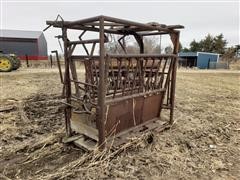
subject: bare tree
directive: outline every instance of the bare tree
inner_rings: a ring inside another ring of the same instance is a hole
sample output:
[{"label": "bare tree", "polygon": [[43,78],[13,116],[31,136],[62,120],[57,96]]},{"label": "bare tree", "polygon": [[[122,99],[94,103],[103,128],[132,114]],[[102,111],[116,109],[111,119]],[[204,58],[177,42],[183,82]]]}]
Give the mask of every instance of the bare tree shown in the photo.
[{"label": "bare tree", "polygon": [[[156,38],[151,37],[146,37],[142,40],[144,41],[144,53],[149,54],[155,54],[160,53],[160,45],[157,44],[157,42]],[[109,42],[105,47],[107,52],[116,54],[120,54],[124,53],[123,49],[122,48],[118,42],[117,40],[112,41],[114,42]],[[129,42],[126,42],[126,49],[127,53],[131,54],[138,53],[139,53],[139,47],[137,43],[134,39],[130,39]]]},{"label": "bare tree", "polygon": [[170,45],[166,47],[165,47],[164,51],[165,49],[165,54],[172,54],[173,53],[173,49]]}]

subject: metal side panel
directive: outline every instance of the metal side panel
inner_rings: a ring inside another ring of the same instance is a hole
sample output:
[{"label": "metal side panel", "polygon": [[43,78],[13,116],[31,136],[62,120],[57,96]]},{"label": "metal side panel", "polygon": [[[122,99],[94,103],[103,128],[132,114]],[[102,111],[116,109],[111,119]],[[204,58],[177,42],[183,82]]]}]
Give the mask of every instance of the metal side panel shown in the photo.
[{"label": "metal side panel", "polygon": [[159,93],[161,94],[158,94],[146,97],[145,99],[144,97],[144,105],[142,117],[142,122],[148,121],[154,118],[157,118],[159,115],[162,99],[162,94],[164,93]]},{"label": "metal side panel", "polygon": [[116,134],[117,133],[121,132],[131,127],[141,124],[141,111],[143,107],[143,97],[137,97],[139,98],[135,98],[121,101],[120,102],[113,105],[109,105],[108,108],[106,125],[105,126],[106,130],[106,134],[107,136],[110,134],[115,133],[113,132],[114,130]]},{"label": "metal side panel", "polygon": [[90,123],[91,121],[91,115],[86,114],[82,114],[72,113],[71,122],[71,129],[76,132],[87,136],[88,137],[93,139],[97,141],[98,141],[98,130]]},{"label": "metal side panel", "polygon": [[162,100],[161,101],[163,92],[159,94],[153,95],[145,97],[143,96],[122,101],[112,105],[109,105],[107,109],[107,120],[105,126],[106,132],[106,136],[110,136],[112,134],[116,134],[124,131],[128,129],[141,124],[147,121],[151,120],[155,118],[159,118],[160,109]]}]

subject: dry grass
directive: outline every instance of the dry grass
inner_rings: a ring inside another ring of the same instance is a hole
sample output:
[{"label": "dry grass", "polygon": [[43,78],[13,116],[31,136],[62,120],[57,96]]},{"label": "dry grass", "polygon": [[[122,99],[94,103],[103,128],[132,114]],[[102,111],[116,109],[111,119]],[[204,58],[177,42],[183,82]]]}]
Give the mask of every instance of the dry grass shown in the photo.
[{"label": "dry grass", "polygon": [[231,63],[230,65],[230,69],[235,70],[240,70],[240,59],[239,59],[236,61]]},{"label": "dry grass", "polygon": [[[240,111],[240,96],[239,71],[198,71],[186,70],[178,72],[176,98],[175,122],[172,128],[160,134],[154,134],[154,141],[151,145],[146,142],[146,135],[134,139],[121,148],[109,151],[86,153],[72,146],[65,146],[59,141],[63,134],[63,120],[61,106],[55,94],[61,94],[61,88],[57,70],[35,70],[31,69],[2,75],[1,105],[7,106],[15,104],[16,108],[6,112],[0,112],[1,131],[0,129],[1,141],[0,178],[39,179],[117,179],[216,179],[240,179],[240,137],[239,133],[240,127],[239,123]],[[168,115],[165,111],[163,115]]]}]

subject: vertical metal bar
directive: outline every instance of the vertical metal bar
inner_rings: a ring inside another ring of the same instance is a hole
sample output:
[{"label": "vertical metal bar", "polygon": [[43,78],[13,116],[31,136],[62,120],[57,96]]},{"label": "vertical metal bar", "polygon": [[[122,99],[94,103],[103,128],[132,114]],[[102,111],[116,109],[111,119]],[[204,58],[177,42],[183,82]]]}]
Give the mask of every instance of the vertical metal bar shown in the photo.
[{"label": "vertical metal bar", "polygon": [[116,85],[116,79],[115,75],[114,64],[115,60],[116,60],[116,64],[117,62],[118,61],[115,59],[111,59],[112,58],[109,59],[111,63],[111,74],[110,72],[112,80],[111,85],[111,91],[113,91]]},{"label": "vertical metal bar", "polygon": [[152,81],[152,75],[153,67],[155,63],[155,59],[153,58],[151,58],[152,63],[150,69],[148,70],[150,70],[148,74],[147,83],[147,90],[151,89]]},{"label": "vertical metal bar", "polygon": [[160,47],[160,54],[162,54],[162,49],[161,51],[162,43],[162,35],[160,33],[160,41],[159,45]]},{"label": "vertical metal bar", "polygon": [[139,85],[138,92],[143,91],[143,80],[142,75],[143,77],[142,73],[143,75],[143,59],[141,58],[137,58],[136,58],[138,62],[139,60],[139,77],[138,75],[139,83],[138,81]]},{"label": "vertical metal bar", "polygon": [[131,83],[131,81],[132,81],[130,76],[132,72],[132,58],[127,59],[129,60],[128,68],[127,72],[128,70],[127,75],[127,91],[128,89],[127,94],[128,94]]},{"label": "vertical metal bar", "polygon": [[27,53],[25,56],[26,58],[26,64],[28,68],[29,66],[29,61]]},{"label": "vertical metal bar", "polygon": [[76,46],[76,44],[72,45],[70,45],[68,49],[68,56],[70,68],[71,69],[72,79],[76,82],[74,82],[75,86],[75,92],[78,98],[79,96],[80,98],[80,92],[78,84],[77,85],[76,81],[78,81],[77,73],[76,68],[75,61],[72,60],[71,56]]},{"label": "vertical metal bar", "polygon": [[91,84],[94,84],[94,74],[93,73],[94,69],[91,67],[93,67],[92,63],[92,59],[90,59],[88,60],[89,70],[88,68],[90,76],[90,78],[89,76]]},{"label": "vertical metal bar", "polygon": [[[107,89],[109,89],[109,70],[110,62],[110,58],[107,54],[105,57],[106,58],[105,61],[105,76],[104,74],[105,80],[104,79],[105,83],[105,90],[106,88],[105,96],[106,98]],[[106,121],[105,122],[106,124]],[[105,127],[105,124],[104,125]]]},{"label": "vertical metal bar", "polygon": [[[148,72],[149,67],[148,69],[148,62],[145,67],[145,73],[146,79],[145,84],[146,82],[145,87],[145,91],[148,91],[149,83],[149,78],[150,72]],[[149,60],[148,58],[147,61]]]},{"label": "vertical metal bar", "polygon": [[[169,80],[170,82],[170,78],[173,68],[173,59],[171,59],[168,70],[164,85],[164,87],[162,88],[166,89],[168,85]],[[166,90],[165,90],[162,95],[161,102],[160,103],[162,107],[164,100],[164,99],[166,92]],[[158,116],[160,116],[160,115],[162,108],[160,108]],[[163,74],[162,74],[163,76],[165,75]]]},{"label": "vertical metal bar", "polygon": [[[145,59],[145,61],[143,69],[143,78],[142,76],[143,80],[142,78],[143,84],[143,93],[145,89],[146,92],[146,86],[145,82],[146,84],[145,80],[146,72],[148,60],[148,59],[149,58]],[[144,60],[144,59],[143,58],[143,60]]]},{"label": "vertical metal bar", "polygon": [[[91,84],[95,84],[97,80],[96,78],[97,78],[96,72],[97,73],[96,69],[95,60],[91,57],[93,56],[96,44],[97,43],[93,43],[89,59],[88,62],[89,60],[89,68],[91,80]],[[92,89],[92,90],[94,94],[94,89]],[[95,81],[94,79],[95,77]]]},{"label": "vertical metal bar", "polygon": [[[84,59],[83,64],[84,62],[85,70],[85,82],[88,83],[89,83],[89,75],[88,64],[88,60]],[[85,86],[85,89],[88,90],[86,88],[89,86]]]},{"label": "vertical metal bar", "polygon": [[[167,63],[167,60],[165,59],[163,60],[165,61],[163,67],[162,66],[162,71],[160,75],[159,83],[158,84],[158,88],[162,88],[163,83],[165,74],[164,75],[166,66]],[[170,68],[170,67],[169,66],[169,68]]]},{"label": "vertical metal bar", "polygon": [[96,65],[96,59],[92,59],[93,68],[94,72],[94,78],[95,76],[94,84],[97,85],[98,85],[98,69]]},{"label": "vertical metal bar", "polygon": [[124,81],[122,89],[122,95],[124,95],[125,91],[125,87],[126,89],[128,83],[128,86],[130,82],[129,79],[129,73],[130,63],[131,59],[127,58],[126,60],[128,61],[127,70],[126,68],[124,69],[125,75]]},{"label": "vertical metal bar", "polygon": [[[166,101],[166,105],[169,106],[169,102],[170,98],[169,99],[170,91],[170,85],[171,79],[166,83],[168,84],[167,87],[166,91],[167,91]],[[171,59],[171,61],[172,61],[172,60]]]},{"label": "vertical metal bar", "polygon": [[[66,27],[62,28],[62,35],[64,43],[64,50],[65,68],[65,92],[66,102],[69,104],[71,104],[71,89],[70,72],[69,68],[70,64],[70,60],[68,54],[69,54],[68,49],[69,49],[68,46],[67,29],[68,28],[64,28]],[[71,113],[71,106],[66,106],[65,111],[65,116],[66,130],[66,134],[68,137],[71,136],[71,129],[70,125]]]},{"label": "vertical metal bar", "polygon": [[135,89],[136,85],[136,76],[138,75],[138,71],[139,61],[136,61],[136,58],[135,61],[136,63],[134,67],[133,68],[133,80],[132,85],[131,94],[133,94],[133,89]]},{"label": "vertical metal bar", "polygon": [[97,43],[93,43],[90,55],[92,57],[93,56],[96,44]]},{"label": "vertical metal bar", "polygon": [[[91,84],[95,84],[96,80],[95,82],[95,79],[97,76],[96,75],[97,71],[96,73],[94,66],[95,68],[95,61],[96,60],[92,59],[87,60],[89,61],[89,65],[90,73],[91,77],[90,75],[91,79]],[[94,90],[95,90],[93,86],[92,88],[92,92],[94,95]]]},{"label": "vertical metal bar", "polygon": [[99,139],[98,144],[100,149],[103,149],[105,146],[105,124],[104,124],[106,119],[105,108],[106,110],[105,103],[106,90],[105,81],[105,63],[104,58],[105,54],[104,43],[104,18],[102,17],[100,17],[99,22],[99,27],[100,31],[99,35],[100,43],[100,57],[99,72],[100,78],[99,76],[98,95],[98,99],[97,118],[97,125],[99,133]]},{"label": "vertical metal bar", "polygon": [[63,81],[63,77],[61,67],[60,61],[59,57],[58,52],[57,50],[51,52],[54,53],[55,53],[56,57],[57,64],[58,66],[59,72],[61,83],[65,83]]},{"label": "vertical metal bar", "polygon": [[78,81],[77,71],[76,68],[75,61],[71,59],[71,55],[69,58],[70,66],[72,77],[72,78],[75,82],[74,82],[75,86],[75,92],[77,97],[80,97],[80,90],[78,84],[77,82],[76,84],[76,81]]},{"label": "vertical metal bar", "polygon": [[158,88],[157,87],[157,82],[159,75],[159,71],[161,66],[162,58],[160,58],[156,69],[155,76],[154,85],[154,89]]},{"label": "vertical metal bar", "polygon": [[[89,56],[89,62],[91,66],[91,70],[93,70],[93,75],[92,73],[93,79],[92,85],[93,84],[99,85],[98,84],[98,74],[96,64],[95,59],[92,58],[92,56],[93,56],[96,44],[97,43],[93,43],[90,55],[89,54],[90,58]],[[94,92],[94,89],[91,90]]]},{"label": "vertical metal bar", "polygon": [[52,69],[53,60],[52,59],[52,55],[50,55],[50,66]]},{"label": "vertical metal bar", "polygon": [[[173,64],[172,68],[173,66],[171,77],[171,84],[170,101],[171,105],[170,112],[170,124],[173,124],[173,115],[174,111],[175,95],[175,91],[176,79],[177,63],[178,58],[177,60],[177,58],[173,58]],[[174,34],[173,33],[172,39],[174,47],[173,52],[173,54],[177,54],[179,50],[179,35],[180,33],[178,32]]]},{"label": "vertical metal bar", "polygon": [[[134,71],[133,58],[130,58],[130,65],[129,63],[130,68],[128,69],[130,69],[130,73],[131,77],[128,77],[128,89],[129,91],[131,87],[133,82],[133,75]],[[130,90],[129,93],[131,93]]]},{"label": "vertical metal bar", "polygon": [[116,85],[114,89],[113,99],[115,97],[117,89],[120,87],[118,87],[119,83],[119,78],[122,78],[120,77],[122,72],[121,70],[122,60],[123,59],[118,58],[120,59],[117,59],[118,69],[117,74],[118,72],[116,81]]},{"label": "vertical metal bar", "polygon": [[[123,80],[124,66],[124,59],[120,58],[121,62],[120,71],[120,75],[119,86],[120,90],[123,86]],[[122,65],[123,63],[123,67]]]}]

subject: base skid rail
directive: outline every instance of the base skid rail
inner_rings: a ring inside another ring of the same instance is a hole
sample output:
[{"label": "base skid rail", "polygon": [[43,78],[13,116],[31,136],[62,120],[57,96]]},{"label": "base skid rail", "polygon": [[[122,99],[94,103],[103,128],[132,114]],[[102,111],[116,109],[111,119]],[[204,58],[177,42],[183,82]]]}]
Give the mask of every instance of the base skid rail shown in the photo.
[{"label": "base skid rail", "polygon": [[[151,132],[155,133],[154,132],[158,133],[163,131],[168,128],[169,128],[169,124],[167,121],[163,121],[157,118],[155,118],[151,120],[139,125],[126,130],[120,133],[116,134],[114,134],[110,137],[106,138],[106,147],[109,148],[116,148],[128,142],[133,138],[138,137],[144,134],[145,133]],[[70,137],[66,138],[63,142],[66,143],[72,142],[78,147],[86,151],[92,151],[97,149],[98,147],[98,140],[86,135],[86,133],[80,133],[83,131],[79,130],[77,135]],[[83,129],[81,128],[78,126],[79,129]]]}]

